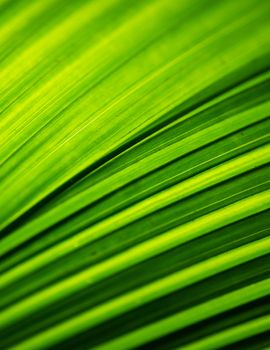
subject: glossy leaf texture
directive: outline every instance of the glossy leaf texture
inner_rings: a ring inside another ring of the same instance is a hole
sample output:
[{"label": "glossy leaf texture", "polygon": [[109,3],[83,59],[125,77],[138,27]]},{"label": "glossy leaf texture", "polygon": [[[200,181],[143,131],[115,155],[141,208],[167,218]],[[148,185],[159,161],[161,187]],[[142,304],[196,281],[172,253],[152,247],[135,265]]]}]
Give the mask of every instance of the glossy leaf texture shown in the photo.
[{"label": "glossy leaf texture", "polygon": [[140,0],[42,0],[0,0],[0,275],[0,348],[23,350],[54,349],[101,350],[152,349],[210,350],[215,349],[267,349],[270,345],[270,234],[270,2],[250,0]]}]

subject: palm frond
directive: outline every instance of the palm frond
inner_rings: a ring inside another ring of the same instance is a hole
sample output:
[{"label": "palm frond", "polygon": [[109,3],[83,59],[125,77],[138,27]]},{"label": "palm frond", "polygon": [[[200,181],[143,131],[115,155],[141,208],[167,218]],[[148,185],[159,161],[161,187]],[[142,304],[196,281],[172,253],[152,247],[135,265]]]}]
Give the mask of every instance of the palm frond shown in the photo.
[{"label": "palm frond", "polygon": [[121,350],[130,349],[263,349],[270,345],[269,295],[270,211],[270,49],[269,1],[151,0],[134,1],[108,0],[0,0],[0,225],[1,233],[0,256],[0,348],[24,350],[51,349],[77,349]]}]

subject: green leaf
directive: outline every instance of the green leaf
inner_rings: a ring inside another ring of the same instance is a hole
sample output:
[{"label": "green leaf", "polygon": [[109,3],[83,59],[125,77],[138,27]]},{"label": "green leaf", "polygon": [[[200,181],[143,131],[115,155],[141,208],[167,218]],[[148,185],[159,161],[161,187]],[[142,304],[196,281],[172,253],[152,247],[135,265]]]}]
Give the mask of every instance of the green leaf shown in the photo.
[{"label": "green leaf", "polygon": [[116,0],[43,0],[0,0],[0,228],[1,232],[0,255],[0,349],[116,349],[260,349],[269,347],[269,317],[270,199],[270,66],[269,1],[151,0],[134,1]]}]

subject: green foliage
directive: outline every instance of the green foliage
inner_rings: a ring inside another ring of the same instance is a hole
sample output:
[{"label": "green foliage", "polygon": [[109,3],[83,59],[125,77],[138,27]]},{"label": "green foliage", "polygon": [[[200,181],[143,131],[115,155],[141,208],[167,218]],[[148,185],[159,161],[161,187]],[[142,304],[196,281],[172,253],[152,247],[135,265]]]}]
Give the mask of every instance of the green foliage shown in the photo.
[{"label": "green foliage", "polygon": [[0,225],[1,233],[0,256],[0,348],[24,350],[51,349],[97,349],[101,350],[150,349],[263,349],[270,345],[267,334],[270,330],[269,308],[270,272],[270,49],[269,1],[241,0],[178,0],[0,0]]}]

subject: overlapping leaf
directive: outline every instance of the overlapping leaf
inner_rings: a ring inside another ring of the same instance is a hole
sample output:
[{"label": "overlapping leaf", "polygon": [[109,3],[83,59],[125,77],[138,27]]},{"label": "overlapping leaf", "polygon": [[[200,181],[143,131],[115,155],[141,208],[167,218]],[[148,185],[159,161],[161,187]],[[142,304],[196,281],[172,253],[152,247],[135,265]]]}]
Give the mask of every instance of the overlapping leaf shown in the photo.
[{"label": "overlapping leaf", "polygon": [[261,349],[268,346],[269,317],[270,187],[270,81],[269,2],[243,1],[154,0],[132,1],[1,0],[0,5],[0,194],[1,259],[0,306],[0,347],[16,349],[191,349]]}]

